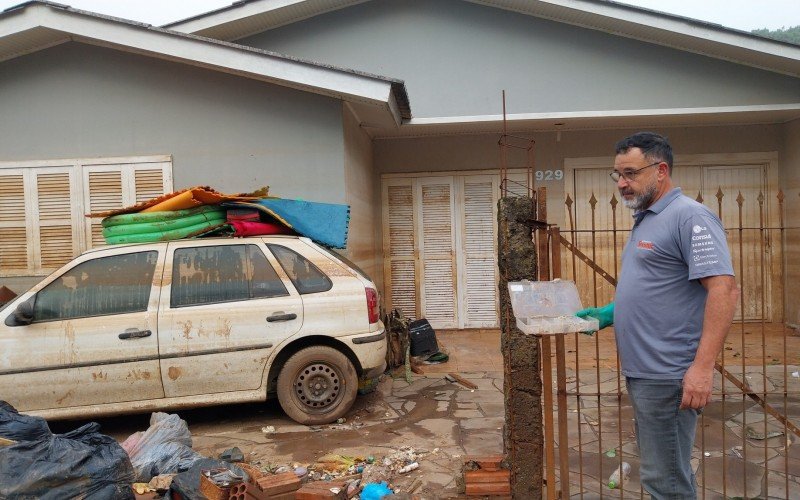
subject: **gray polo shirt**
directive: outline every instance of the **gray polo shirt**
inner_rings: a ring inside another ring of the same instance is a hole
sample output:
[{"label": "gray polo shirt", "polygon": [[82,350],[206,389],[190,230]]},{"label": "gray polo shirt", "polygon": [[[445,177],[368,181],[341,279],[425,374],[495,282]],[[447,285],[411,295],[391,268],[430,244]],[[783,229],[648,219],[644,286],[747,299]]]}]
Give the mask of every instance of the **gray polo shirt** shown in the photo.
[{"label": "gray polo shirt", "polygon": [[693,361],[702,331],[707,292],[698,279],[706,276],[734,275],[724,229],[718,217],[705,206],[683,195],[680,188],[675,188],[658,200],[648,209],[634,213],[635,223],[622,255],[622,266],[616,290],[614,320],[617,347],[620,354],[623,375],[630,377],[652,379],[681,379]]}]

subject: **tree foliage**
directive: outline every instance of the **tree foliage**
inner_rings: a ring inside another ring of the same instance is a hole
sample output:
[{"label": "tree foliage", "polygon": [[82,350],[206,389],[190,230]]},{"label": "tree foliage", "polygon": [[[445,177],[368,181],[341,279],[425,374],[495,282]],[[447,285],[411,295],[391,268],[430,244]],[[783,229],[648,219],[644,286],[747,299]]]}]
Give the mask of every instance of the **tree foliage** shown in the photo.
[{"label": "tree foliage", "polygon": [[778,29],[777,30],[761,29],[753,30],[752,33],[774,39],[800,45],[800,25],[791,27]]}]

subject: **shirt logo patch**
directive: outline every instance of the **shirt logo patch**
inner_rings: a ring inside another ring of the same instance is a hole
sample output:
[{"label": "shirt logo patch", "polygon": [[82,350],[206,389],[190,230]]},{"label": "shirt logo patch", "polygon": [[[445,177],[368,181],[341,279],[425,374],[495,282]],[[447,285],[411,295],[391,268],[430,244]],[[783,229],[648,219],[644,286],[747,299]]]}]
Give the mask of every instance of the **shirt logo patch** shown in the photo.
[{"label": "shirt logo patch", "polygon": [[654,249],[654,245],[651,241],[639,240],[637,244],[637,248],[648,250],[652,250]]},{"label": "shirt logo patch", "polygon": [[694,225],[692,229],[695,234],[698,234],[706,230],[707,230],[707,228],[702,226],[696,225]]}]

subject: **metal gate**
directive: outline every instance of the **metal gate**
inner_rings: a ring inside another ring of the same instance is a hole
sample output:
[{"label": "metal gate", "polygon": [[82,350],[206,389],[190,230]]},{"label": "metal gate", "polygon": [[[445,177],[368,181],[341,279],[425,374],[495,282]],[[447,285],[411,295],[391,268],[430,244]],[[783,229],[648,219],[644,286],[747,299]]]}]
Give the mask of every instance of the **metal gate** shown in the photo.
[{"label": "metal gate", "polygon": [[[789,232],[799,229],[784,226],[784,197],[781,191],[770,199],[761,193],[748,199],[739,191],[732,200],[738,207],[738,220],[723,219],[738,281],[742,289],[739,312],[756,311],[758,321],[747,320],[754,315],[739,313],[717,361],[712,402],[705,408],[699,421],[692,461],[698,485],[698,498],[800,498],[800,431],[794,422],[800,421],[800,337],[784,325],[782,306],[772,313],[772,322],[765,313],[768,293],[777,293],[782,298],[787,278],[783,268],[783,249]],[[644,498],[638,475],[639,463],[631,408],[620,369],[612,328],[590,336],[576,334],[541,339],[545,434],[545,475],[548,498]],[[540,249],[547,249],[539,279],[563,278],[577,281],[584,305],[603,305],[612,296],[619,268],[619,261],[629,230],[617,228],[617,197],[606,201],[613,215],[610,229],[596,228],[595,213],[600,201],[592,194],[588,200],[566,199],[568,228],[543,227],[534,231]],[[624,462],[630,463],[633,472],[620,490],[607,487],[608,476]],[[592,221],[589,229],[576,229],[574,223],[576,204],[588,203]],[[724,203],[731,203],[730,194],[719,188],[714,200],[706,200],[722,216]],[[743,216],[747,203],[756,204],[757,221]],[[774,213],[774,223],[768,224],[767,211]],[[773,252],[779,252],[778,258],[767,258]]]}]

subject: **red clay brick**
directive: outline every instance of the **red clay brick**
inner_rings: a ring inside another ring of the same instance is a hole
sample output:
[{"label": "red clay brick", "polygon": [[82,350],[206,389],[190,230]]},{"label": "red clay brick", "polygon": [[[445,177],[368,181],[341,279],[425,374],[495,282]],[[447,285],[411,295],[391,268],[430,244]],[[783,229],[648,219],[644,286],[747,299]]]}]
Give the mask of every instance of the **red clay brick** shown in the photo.
[{"label": "red clay brick", "polygon": [[509,481],[504,483],[479,483],[467,484],[466,487],[465,492],[467,496],[476,496],[499,495],[506,495],[510,494],[511,490]]},{"label": "red clay brick", "polygon": [[465,464],[472,463],[476,463],[482,470],[499,470],[501,466],[501,463],[504,457],[501,455],[477,455],[473,456],[467,456],[463,459]]},{"label": "red clay brick", "polygon": [[475,471],[466,471],[464,474],[465,483],[469,484],[476,483],[495,483],[510,482],[510,471],[506,470],[486,471],[488,470],[477,470]]},{"label": "red clay brick", "polygon": [[[347,496],[345,483],[337,481],[317,481],[306,484],[295,493],[295,500],[346,500]],[[335,493],[330,489],[338,488],[339,492]]]},{"label": "red clay brick", "polygon": [[283,473],[269,476],[265,476],[257,480],[256,483],[261,490],[266,494],[272,496],[284,493],[296,491],[300,488],[301,482],[294,472],[290,471]]}]

